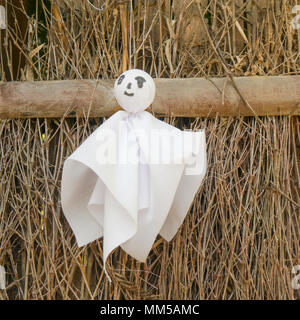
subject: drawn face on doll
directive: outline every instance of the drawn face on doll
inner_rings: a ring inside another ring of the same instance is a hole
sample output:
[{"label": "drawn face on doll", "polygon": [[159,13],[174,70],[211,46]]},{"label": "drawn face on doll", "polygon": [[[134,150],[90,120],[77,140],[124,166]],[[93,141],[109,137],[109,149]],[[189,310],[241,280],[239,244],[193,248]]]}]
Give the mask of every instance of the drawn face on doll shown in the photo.
[{"label": "drawn face on doll", "polygon": [[155,85],[153,80],[151,76],[147,73],[141,70],[137,69],[132,69],[125,72],[119,76],[115,82],[114,89],[114,94],[117,100],[121,107],[127,111],[132,113],[136,113],[144,110],[151,105],[154,99],[155,95]]}]

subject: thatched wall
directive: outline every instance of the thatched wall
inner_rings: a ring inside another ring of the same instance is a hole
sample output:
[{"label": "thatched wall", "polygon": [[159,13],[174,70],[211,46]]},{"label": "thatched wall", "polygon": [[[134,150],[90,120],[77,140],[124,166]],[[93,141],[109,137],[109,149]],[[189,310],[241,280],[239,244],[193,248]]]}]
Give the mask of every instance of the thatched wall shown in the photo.
[{"label": "thatched wall", "polygon": [[[0,290],[0,299],[154,299],[299,299],[300,292],[292,288],[292,266],[300,264],[300,155],[300,117],[223,117],[210,118],[164,118],[179,128],[204,128],[207,134],[208,172],[188,215],[175,238],[169,244],[158,236],[146,264],[138,263],[120,249],[116,249],[109,259],[107,268],[113,280],[110,286],[104,275],[102,265],[102,239],[79,249],[70,228],[64,218],[60,204],[60,183],[62,166],[65,159],[104,119],[30,119],[0,120],[0,191],[1,195],[0,218],[0,263],[7,268],[8,285],[6,290]],[[7,30],[1,30],[0,81],[10,80],[9,75],[21,80],[37,80],[114,78],[123,70],[131,66],[145,69],[154,77],[205,77],[235,75],[291,75],[300,73],[300,32],[291,28],[290,21],[296,16],[291,11],[298,1],[222,1],[216,0],[206,1],[182,0],[134,1],[132,7],[129,1],[106,1],[113,4],[104,12],[95,11],[84,1],[28,1],[23,6],[10,10],[27,10],[27,23],[11,24]],[[26,61],[13,66],[11,52],[7,43],[14,44]],[[5,52],[7,67],[3,65]],[[24,28],[26,36],[20,38]]]}]

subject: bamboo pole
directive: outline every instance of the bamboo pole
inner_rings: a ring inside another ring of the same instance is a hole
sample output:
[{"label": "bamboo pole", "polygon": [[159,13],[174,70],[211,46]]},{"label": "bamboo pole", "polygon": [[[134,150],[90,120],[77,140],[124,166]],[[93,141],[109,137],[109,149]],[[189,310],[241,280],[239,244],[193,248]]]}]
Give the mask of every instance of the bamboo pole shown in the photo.
[{"label": "bamboo pole", "polygon": [[[113,89],[114,80],[62,80],[60,81],[52,81],[0,82],[0,118],[44,118],[69,117],[89,115],[91,117],[107,117],[119,109],[113,94]],[[155,100],[149,111],[161,115],[184,117],[215,117],[217,114],[221,116],[254,116],[253,111],[246,106],[228,79],[224,78],[205,79],[201,78],[190,78],[188,79],[155,79],[157,90]],[[257,115],[261,116],[270,115],[300,115],[300,76],[279,76],[269,77],[239,77],[233,78],[241,94],[248,102]]]}]

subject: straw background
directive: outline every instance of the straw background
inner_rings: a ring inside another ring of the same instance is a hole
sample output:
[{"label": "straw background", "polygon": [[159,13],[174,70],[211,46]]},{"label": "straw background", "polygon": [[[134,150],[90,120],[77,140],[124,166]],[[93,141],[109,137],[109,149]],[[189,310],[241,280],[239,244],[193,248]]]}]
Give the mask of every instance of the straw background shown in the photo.
[{"label": "straw background", "polygon": [[[77,247],[74,236],[62,213],[60,202],[60,186],[63,161],[106,119],[90,119],[87,114],[85,118],[67,119],[1,119],[0,124],[0,263],[7,269],[7,290],[0,290],[0,299],[300,299],[300,290],[292,289],[292,267],[300,263],[300,117],[293,116],[216,118],[163,118],[181,129],[206,129],[208,168],[206,177],[184,222],[174,239],[169,243],[158,236],[146,263],[139,263],[118,248],[109,258],[107,268],[113,282],[110,286],[102,269],[102,239],[82,248]],[[181,0],[106,1],[106,10],[102,12],[95,10],[85,1],[25,1],[1,0],[0,4],[8,6],[13,21],[6,30],[1,30],[0,47],[0,81],[115,78],[130,66],[144,69],[154,77],[170,78],[185,77],[263,76],[300,74],[300,30],[293,30],[290,23],[295,16],[292,11],[297,1],[277,0],[261,1],[243,0],[231,1],[213,0],[209,1]],[[102,1],[90,1],[99,7]]]}]

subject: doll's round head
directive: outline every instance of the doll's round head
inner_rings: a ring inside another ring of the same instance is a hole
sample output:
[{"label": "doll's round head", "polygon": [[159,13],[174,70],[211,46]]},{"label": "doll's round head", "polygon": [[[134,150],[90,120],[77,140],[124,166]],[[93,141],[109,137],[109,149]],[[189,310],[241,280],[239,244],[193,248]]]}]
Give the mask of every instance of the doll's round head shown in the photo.
[{"label": "doll's round head", "polygon": [[141,70],[137,69],[132,69],[123,73],[119,76],[115,82],[114,89],[114,94],[117,100],[121,107],[127,111],[132,113],[136,113],[144,110],[151,105],[154,99],[155,95],[155,85],[153,80],[151,76],[147,73]]}]

